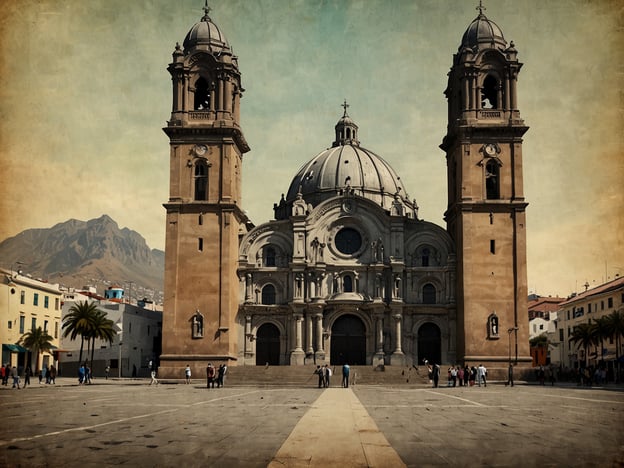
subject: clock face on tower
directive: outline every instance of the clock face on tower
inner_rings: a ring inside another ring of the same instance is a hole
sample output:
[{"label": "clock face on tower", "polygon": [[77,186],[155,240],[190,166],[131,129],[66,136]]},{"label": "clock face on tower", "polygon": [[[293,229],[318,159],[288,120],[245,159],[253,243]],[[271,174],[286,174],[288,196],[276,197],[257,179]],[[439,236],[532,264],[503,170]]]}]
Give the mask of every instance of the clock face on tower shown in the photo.
[{"label": "clock face on tower", "polygon": [[202,156],[206,153],[207,149],[208,148],[204,145],[195,145],[195,148],[194,146],[193,150],[197,156]]},{"label": "clock face on tower", "polygon": [[493,144],[487,144],[484,148],[485,153],[489,156],[493,156],[496,155],[497,151],[496,150],[496,146]]}]

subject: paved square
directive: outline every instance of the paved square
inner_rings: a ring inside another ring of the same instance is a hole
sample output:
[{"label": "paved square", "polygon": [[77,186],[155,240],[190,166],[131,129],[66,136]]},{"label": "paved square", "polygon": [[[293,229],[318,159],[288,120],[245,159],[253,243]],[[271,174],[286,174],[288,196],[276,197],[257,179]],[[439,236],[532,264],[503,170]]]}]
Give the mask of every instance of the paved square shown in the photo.
[{"label": "paved square", "polygon": [[[203,383],[149,386],[144,381],[102,382],[80,387],[73,384],[73,379],[61,380],[62,386],[36,385],[25,390],[0,389],[0,466],[175,466],[264,467],[270,463],[291,434],[310,433],[310,442],[335,454],[336,464],[340,461],[340,439],[326,447],[319,434],[351,417],[347,411],[328,411],[327,405],[354,407],[353,426],[344,428],[344,444],[349,443],[349,431],[372,431],[375,425],[407,466],[621,466],[624,459],[624,392],[617,389],[595,389],[518,385],[513,388],[490,384],[487,388],[423,388],[356,386],[349,389],[331,388],[332,398],[319,398],[326,390],[314,388],[241,387],[206,389]],[[316,466],[314,456],[284,466]],[[369,456],[366,463],[339,466],[384,466]],[[314,407],[316,424],[303,416]],[[366,411],[375,424],[362,424]],[[303,437],[302,450],[311,450]],[[302,419],[306,427],[295,428]]]}]

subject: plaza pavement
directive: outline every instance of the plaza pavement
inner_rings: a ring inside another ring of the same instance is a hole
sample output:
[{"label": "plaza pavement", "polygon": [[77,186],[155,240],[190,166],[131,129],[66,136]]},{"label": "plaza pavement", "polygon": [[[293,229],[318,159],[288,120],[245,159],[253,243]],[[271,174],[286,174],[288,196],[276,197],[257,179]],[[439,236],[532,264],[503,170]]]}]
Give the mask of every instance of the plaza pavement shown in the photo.
[{"label": "plaza pavement", "polygon": [[490,383],[487,387],[441,388],[361,385],[344,388],[227,386],[220,389],[207,389],[204,382],[196,379],[191,385],[175,384],[148,386],[149,380],[95,380],[93,385],[78,386],[74,379],[59,378],[56,386],[35,384],[23,391],[0,386],[0,466],[49,467],[153,466],[216,467],[298,467],[557,466],[624,467],[624,393],[622,387],[584,388],[568,385],[554,387],[520,384],[512,388]]}]

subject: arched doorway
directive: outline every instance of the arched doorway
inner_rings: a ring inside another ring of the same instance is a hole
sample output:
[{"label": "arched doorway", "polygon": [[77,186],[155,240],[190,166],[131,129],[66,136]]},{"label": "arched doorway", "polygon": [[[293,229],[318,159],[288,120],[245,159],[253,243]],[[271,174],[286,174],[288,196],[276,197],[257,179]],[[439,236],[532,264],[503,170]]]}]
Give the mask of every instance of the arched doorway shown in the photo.
[{"label": "arched doorway", "polygon": [[256,338],[256,365],[280,365],[280,333],[278,327],[271,323],[266,323],[259,327]]},{"label": "arched doorway", "polygon": [[346,363],[353,365],[366,365],[366,333],[364,324],[359,318],[353,315],[343,315],[334,322],[331,332],[331,349],[330,360],[333,365],[340,365]]},{"label": "arched doorway", "polygon": [[418,365],[422,364],[424,359],[426,359],[431,363],[441,364],[441,332],[438,326],[433,323],[425,323],[418,329]]}]

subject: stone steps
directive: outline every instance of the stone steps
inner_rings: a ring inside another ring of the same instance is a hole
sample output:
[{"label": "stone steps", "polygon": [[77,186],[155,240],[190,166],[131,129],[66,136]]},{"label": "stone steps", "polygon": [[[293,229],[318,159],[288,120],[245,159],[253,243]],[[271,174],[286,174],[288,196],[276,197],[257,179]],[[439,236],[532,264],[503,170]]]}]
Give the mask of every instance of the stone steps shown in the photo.
[{"label": "stone steps", "polygon": [[[229,366],[226,378],[226,385],[283,386],[317,386],[318,378],[315,372],[317,366],[311,365],[303,366]],[[387,366],[382,367],[362,366],[350,366],[350,381],[354,384],[397,386],[429,386],[426,368]],[[331,366],[333,373],[330,384],[332,386],[340,386],[342,378],[342,366]]]}]

